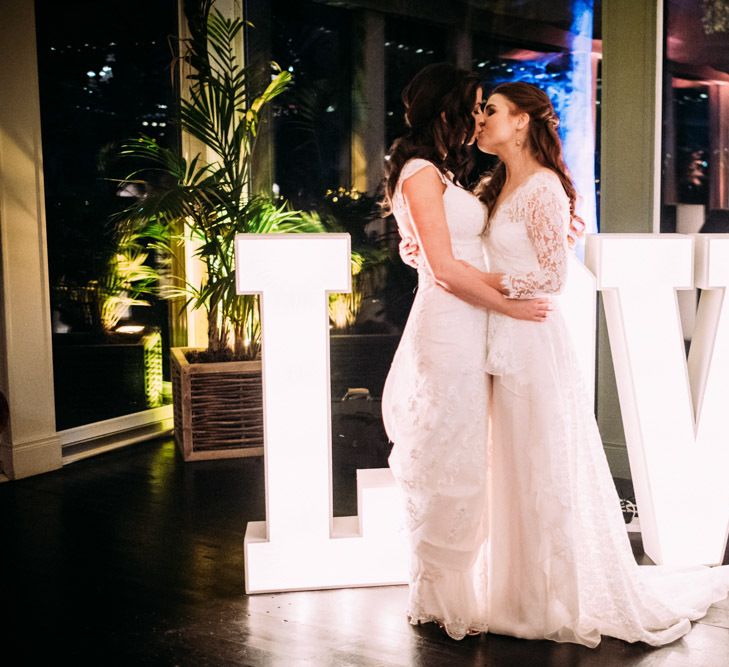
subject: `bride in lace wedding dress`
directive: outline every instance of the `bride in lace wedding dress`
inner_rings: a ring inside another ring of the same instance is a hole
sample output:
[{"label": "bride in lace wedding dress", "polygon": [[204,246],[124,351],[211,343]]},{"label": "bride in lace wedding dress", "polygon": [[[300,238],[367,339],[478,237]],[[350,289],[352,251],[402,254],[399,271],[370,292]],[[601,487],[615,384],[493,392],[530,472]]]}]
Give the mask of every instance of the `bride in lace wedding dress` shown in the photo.
[{"label": "bride in lace wedding dress", "polygon": [[[545,323],[520,322],[493,312],[488,321],[486,369],[493,375],[491,425],[488,585],[480,594],[487,595],[489,631],[525,638],[545,639],[596,646],[603,635],[660,646],[675,640],[690,630],[690,621],[703,616],[711,603],[724,598],[729,590],[729,567],[678,569],[636,565],[596,424],[564,320],[556,307]],[[478,137],[479,149],[496,154],[501,160],[490,180],[481,188],[480,197],[490,212],[485,237],[490,272],[483,279],[509,297],[519,299],[559,293],[566,279],[569,225],[579,221],[574,212],[575,191],[563,164],[554,111],[544,91],[523,82],[499,85],[487,101],[483,128]]]},{"label": "bride in lace wedding dress", "polygon": [[486,587],[487,565],[484,543],[488,516],[487,494],[488,384],[486,365],[487,310],[536,322],[546,319],[548,300],[510,300],[481,280],[485,266],[481,234],[485,223],[484,209],[476,197],[456,183],[468,169],[466,145],[472,143],[482,120],[482,94],[476,77],[446,64],[435,64],[423,69],[402,93],[409,132],[394,144],[387,164],[386,197],[403,235],[417,239],[423,259],[418,270],[418,290],[383,392],[383,416],[388,435],[394,444],[389,463],[404,495],[411,546],[411,576],[408,614],[412,623],[436,621],[455,639],[486,630]]}]

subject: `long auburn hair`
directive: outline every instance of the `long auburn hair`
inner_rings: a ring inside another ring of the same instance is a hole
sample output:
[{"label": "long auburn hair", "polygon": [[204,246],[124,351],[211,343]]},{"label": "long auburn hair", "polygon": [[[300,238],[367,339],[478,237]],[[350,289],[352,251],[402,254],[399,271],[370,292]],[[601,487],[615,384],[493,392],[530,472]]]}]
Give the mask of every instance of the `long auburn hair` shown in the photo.
[{"label": "long auburn hair", "polygon": [[410,158],[423,158],[433,163],[442,173],[451,172],[456,183],[463,184],[472,167],[472,153],[465,144],[473,134],[475,127],[473,112],[476,95],[480,82],[476,75],[446,63],[433,63],[420,70],[402,92],[402,99],[405,109],[405,120],[408,127],[407,133],[394,141],[385,162],[385,175],[383,208],[387,213],[391,212],[393,195],[403,166]]},{"label": "long auburn hair", "polygon": [[[559,178],[569,200],[570,220],[570,230],[573,236],[580,236],[584,232],[585,222],[575,212],[577,193],[564,161],[561,141],[558,134],[559,119],[547,94],[536,86],[523,82],[509,82],[498,85],[491,91],[491,95],[500,94],[510,101],[516,108],[516,113],[527,113],[530,118],[528,137],[528,147],[541,165],[553,171]],[[506,165],[500,160],[490,174],[483,178],[475,188],[475,192],[487,208],[490,220],[494,205],[504,185],[506,177]]]}]

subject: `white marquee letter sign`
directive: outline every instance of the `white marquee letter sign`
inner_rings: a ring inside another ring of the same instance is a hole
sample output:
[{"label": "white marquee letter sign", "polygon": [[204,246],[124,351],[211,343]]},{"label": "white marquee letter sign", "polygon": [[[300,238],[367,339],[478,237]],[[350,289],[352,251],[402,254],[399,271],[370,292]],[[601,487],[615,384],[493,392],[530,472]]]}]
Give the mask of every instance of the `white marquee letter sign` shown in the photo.
[{"label": "white marquee letter sign", "polygon": [[560,309],[571,338],[571,342],[575,351],[587,393],[584,400],[590,405],[594,405],[595,382],[597,303],[596,280],[591,271],[578,259],[574,253],[570,253],[566,285],[562,293],[557,298]]},{"label": "white marquee letter sign", "polygon": [[[729,410],[724,404],[729,394],[729,307],[723,308],[725,291],[729,281],[729,236],[630,235],[604,234],[588,237],[587,262],[602,289],[629,455],[639,509],[645,552],[658,564],[715,564],[722,560],[729,529]],[[402,502],[388,469],[358,471],[358,517],[332,518],[331,439],[327,294],[350,289],[349,235],[332,234],[239,235],[236,241],[237,286],[239,293],[262,294],[266,491],[267,521],[250,523],[245,536],[246,590],[250,593],[289,590],[396,584],[407,582],[408,552],[402,517]],[[574,260],[562,304],[589,387],[593,376],[595,295],[592,275]],[[696,286],[703,290],[688,364],[685,358],[676,291]]]},{"label": "white marquee letter sign", "polygon": [[[729,283],[729,236],[640,235],[602,234],[588,238],[587,263],[594,272],[603,295],[607,323],[632,474],[639,508],[644,550],[656,563],[676,565],[721,563],[726,545],[729,521],[729,405],[729,308],[723,306],[726,287]],[[694,286],[703,289],[688,365],[685,356],[676,291]],[[694,249],[696,253],[696,274],[694,278]]]},{"label": "white marquee letter sign", "polygon": [[249,522],[245,537],[246,591],[252,593],[288,590],[400,584],[408,580],[408,552],[402,521],[402,503],[389,469],[358,470],[358,517],[332,517],[332,503],[328,293],[350,291],[350,239],[348,234],[299,234],[241,235],[236,238],[236,276],[238,293],[260,293],[262,306],[266,500],[267,522]]}]

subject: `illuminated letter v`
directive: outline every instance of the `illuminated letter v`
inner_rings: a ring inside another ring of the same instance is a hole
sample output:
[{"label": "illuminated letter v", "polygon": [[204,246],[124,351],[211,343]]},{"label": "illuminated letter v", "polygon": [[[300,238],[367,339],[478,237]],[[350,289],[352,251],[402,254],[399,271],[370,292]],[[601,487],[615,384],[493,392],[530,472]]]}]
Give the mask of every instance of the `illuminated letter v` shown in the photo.
[{"label": "illuminated letter v", "polygon": [[[729,308],[723,307],[725,290],[729,282],[729,236],[639,235],[602,234],[588,238],[588,262],[602,291],[611,348],[645,551],[656,563],[674,565],[721,563],[729,530],[729,403]],[[687,364],[675,290],[695,286],[703,290]],[[694,249],[696,253],[696,275],[694,280],[693,268]]]}]

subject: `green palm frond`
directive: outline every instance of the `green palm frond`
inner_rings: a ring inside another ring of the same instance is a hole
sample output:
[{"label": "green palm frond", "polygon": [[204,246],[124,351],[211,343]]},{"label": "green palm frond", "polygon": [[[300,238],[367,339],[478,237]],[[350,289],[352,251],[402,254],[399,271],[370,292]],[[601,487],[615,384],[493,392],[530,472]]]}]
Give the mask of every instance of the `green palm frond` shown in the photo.
[{"label": "green palm frond", "polygon": [[[291,210],[287,204],[272,201],[270,197],[250,194],[251,158],[267,106],[292,84],[292,75],[272,62],[274,76],[258,88],[251,84],[258,78],[241,62],[238,42],[247,23],[241,19],[225,17],[215,6],[215,0],[185,0],[184,5],[190,36],[181,42],[181,58],[192,71],[187,77],[190,92],[180,105],[180,128],[203,144],[207,152],[190,157],[189,162],[145,135],[124,144],[119,154],[135,167],[120,183],[136,183],[145,192],[120,215],[122,226],[132,233],[145,235],[145,249],[170,255],[186,237],[194,240],[194,254],[205,266],[205,278],[197,286],[175,275],[157,290],[161,296],[184,301],[182,307],[203,308],[209,315],[210,347],[225,344],[226,330],[234,331],[236,355],[255,356],[260,346],[260,323],[257,298],[236,294],[234,245],[236,233],[321,232],[326,230],[318,216]],[[128,268],[142,270],[139,263],[130,262]]]}]

